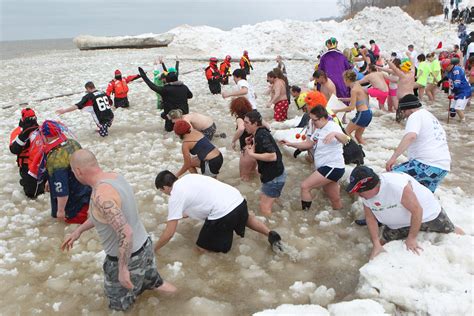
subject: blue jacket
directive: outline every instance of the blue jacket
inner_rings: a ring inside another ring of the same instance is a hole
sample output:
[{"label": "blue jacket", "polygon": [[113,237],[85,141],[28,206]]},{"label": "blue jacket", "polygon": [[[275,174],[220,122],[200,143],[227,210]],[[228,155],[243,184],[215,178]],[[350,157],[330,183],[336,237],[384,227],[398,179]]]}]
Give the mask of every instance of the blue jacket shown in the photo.
[{"label": "blue jacket", "polygon": [[447,76],[449,81],[451,90],[454,95],[454,99],[458,99],[469,98],[471,95],[471,87],[466,78],[464,72],[462,68],[458,66],[454,66],[450,72],[448,72]]}]

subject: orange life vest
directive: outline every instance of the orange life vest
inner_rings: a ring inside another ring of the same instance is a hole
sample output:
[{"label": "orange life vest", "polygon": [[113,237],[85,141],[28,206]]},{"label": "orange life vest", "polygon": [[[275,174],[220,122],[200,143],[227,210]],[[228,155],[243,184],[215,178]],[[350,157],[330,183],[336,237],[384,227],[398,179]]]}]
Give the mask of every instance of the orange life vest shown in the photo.
[{"label": "orange life vest", "polygon": [[[17,156],[17,165],[20,167],[24,165],[28,165],[32,162],[33,158],[38,150],[37,142],[42,142],[38,136],[39,136],[38,130],[30,132],[29,139],[30,143],[29,146],[24,148]],[[14,142],[18,135],[20,135],[22,131],[22,128],[18,126],[11,132],[10,139],[10,146]]]},{"label": "orange life vest", "polygon": [[122,79],[120,80],[115,80],[115,87],[114,89],[115,97],[119,98],[123,98],[126,97],[129,90],[126,80],[127,79]]}]

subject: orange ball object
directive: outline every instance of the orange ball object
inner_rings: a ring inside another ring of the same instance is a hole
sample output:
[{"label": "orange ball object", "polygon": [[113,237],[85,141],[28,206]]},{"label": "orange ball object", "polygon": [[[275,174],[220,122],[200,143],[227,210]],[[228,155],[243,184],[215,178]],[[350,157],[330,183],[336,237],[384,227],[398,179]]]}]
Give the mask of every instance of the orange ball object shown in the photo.
[{"label": "orange ball object", "polygon": [[306,140],[306,135],[302,135],[301,138],[302,140]]},{"label": "orange ball object", "polygon": [[296,139],[298,139],[302,136],[298,133],[295,135]]},{"label": "orange ball object", "polygon": [[326,97],[321,92],[312,90],[314,91],[309,91],[306,96],[304,101],[308,107],[308,110],[310,110],[314,107],[318,105],[323,105],[321,106],[326,107],[327,103]]}]

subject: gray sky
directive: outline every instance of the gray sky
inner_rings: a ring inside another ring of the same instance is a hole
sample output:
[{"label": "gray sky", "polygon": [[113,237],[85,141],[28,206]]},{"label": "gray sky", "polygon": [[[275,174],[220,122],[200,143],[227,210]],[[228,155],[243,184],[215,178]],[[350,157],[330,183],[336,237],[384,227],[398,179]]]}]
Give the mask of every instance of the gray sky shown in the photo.
[{"label": "gray sky", "polygon": [[226,30],[245,24],[254,24],[258,22],[275,19],[292,19],[310,21],[320,18],[339,15],[339,10],[335,0],[224,0],[216,1],[204,0],[54,0],[0,0],[0,41],[13,40],[69,38],[82,34],[102,36],[123,35],[135,35],[145,33],[160,33],[182,24],[214,26]]}]

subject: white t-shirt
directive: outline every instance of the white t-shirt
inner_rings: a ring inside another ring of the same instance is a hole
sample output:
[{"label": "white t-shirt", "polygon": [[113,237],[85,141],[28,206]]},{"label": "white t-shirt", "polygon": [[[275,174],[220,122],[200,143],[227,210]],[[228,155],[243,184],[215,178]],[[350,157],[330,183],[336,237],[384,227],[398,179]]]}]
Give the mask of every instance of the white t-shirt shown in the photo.
[{"label": "white t-shirt", "polygon": [[437,167],[447,171],[450,170],[451,157],[449,151],[446,139],[446,134],[443,128],[435,116],[425,109],[420,109],[409,116],[405,127],[405,134],[412,132],[417,133],[417,138],[408,148],[408,156],[410,160],[415,159],[427,165]]},{"label": "white t-shirt", "polygon": [[474,55],[474,42],[473,42],[469,44],[467,48],[466,55],[465,55],[467,59],[469,58],[471,53],[473,53]]},{"label": "white t-shirt", "polygon": [[389,172],[380,175],[380,190],[377,195],[369,199],[362,198],[363,204],[369,208],[380,223],[384,224],[391,229],[395,229],[411,226],[411,214],[401,203],[404,188],[409,182],[423,210],[422,223],[427,222],[436,218],[441,211],[441,207],[438,201],[430,190],[416,181],[413,177],[405,173]]},{"label": "white t-shirt", "polygon": [[255,94],[253,89],[249,84],[247,80],[243,79],[242,79],[238,81],[237,84],[239,90],[243,88],[244,87],[246,87],[248,90],[247,94],[245,96],[251,104],[253,109],[257,109],[257,103],[255,98]]},{"label": "white t-shirt", "polygon": [[316,129],[311,136],[311,140],[316,143],[313,147],[314,155],[314,161],[315,169],[325,166],[336,168],[343,168],[345,167],[343,155],[343,146],[337,139],[333,139],[330,143],[326,144],[323,141],[329,133],[334,132],[342,133],[340,126],[332,121],[328,121],[324,127],[320,129]]},{"label": "white t-shirt", "polygon": [[417,66],[418,68],[418,60],[417,58],[419,54],[414,50],[410,52],[410,58],[413,62],[416,68]]},{"label": "white t-shirt", "polygon": [[194,219],[205,220],[205,219],[214,220],[221,218],[228,214],[243,202],[244,199],[238,190],[231,186],[210,177],[196,174],[188,174],[177,180],[173,185],[168,203],[168,221],[173,220],[178,220],[186,216]]}]

